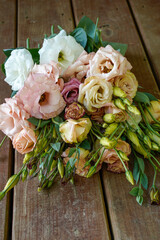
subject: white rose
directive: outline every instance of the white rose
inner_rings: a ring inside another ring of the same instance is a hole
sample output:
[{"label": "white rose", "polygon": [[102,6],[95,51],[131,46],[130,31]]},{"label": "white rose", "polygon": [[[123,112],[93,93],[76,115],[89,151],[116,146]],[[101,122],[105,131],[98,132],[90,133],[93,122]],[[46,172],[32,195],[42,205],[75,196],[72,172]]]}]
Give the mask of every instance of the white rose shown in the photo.
[{"label": "white rose", "polygon": [[28,75],[31,71],[34,65],[33,58],[32,60],[32,56],[30,53],[27,49],[16,49],[12,51],[10,56],[6,62],[5,64],[6,78],[4,79],[8,84],[12,86],[12,90],[16,91],[20,89],[24,86],[24,82],[28,76]]},{"label": "white rose", "polygon": [[54,37],[50,39],[44,39],[43,45],[41,49],[39,50],[40,58],[40,64],[44,64],[49,63],[52,61],[59,63],[62,69],[62,72],[68,68],[80,55],[83,52],[84,48],[79,44],[76,41],[72,36],[67,36],[65,31],[63,30],[61,30],[59,34]]}]

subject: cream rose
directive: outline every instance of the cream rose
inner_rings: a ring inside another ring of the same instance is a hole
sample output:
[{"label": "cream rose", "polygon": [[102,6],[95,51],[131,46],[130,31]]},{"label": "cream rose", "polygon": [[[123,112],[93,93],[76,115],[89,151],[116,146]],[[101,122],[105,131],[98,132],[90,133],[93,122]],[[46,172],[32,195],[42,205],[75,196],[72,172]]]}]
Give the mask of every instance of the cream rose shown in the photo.
[{"label": "cream rose", "polygon": [[98,108],[104,107],[106,103],[110,102],[112,98],[112,94],[113,92],[111,83],[107,82],[105,79],[98,77],[93,76],[86,79],[85,79],[84,83],[80,85],[79,90],[79,94],[78,101],[84,105],[87,110],[91,112],[95,112],[97,109]]},{"label": "cream rose", "polygon": [[136,94],[138,86],[138,81],[136,79],[135,75],[129,71],[128,71],[124,74],[126,75],[116,77],[114,80],[114,85],[122,89],[127,95],[127,97],[132,98],[134,98]]},{"label": "cream rose", "polygon": [[74,143],[81,142],[86,138],[91,128],[92,124],[89,118],[80,118],[77,120],[69,119],[60,125],[60,130],[59,128],[61,135],[62,139],[67,143],[71,143],[70,144]]},{"label": "cream rose", "polygon": [[121,55],[121,53],[115,50],[109,45],[108,44],[105,48],[103,47],[102,47],[98,50],[93,58],[90,62],[90,68],[87,74],[87,76],[99,76],[107,80],[108,81],[112,79],[117,76],[120,76],[125,74],[128,69],[129,71],[132,67],[130,63],[128,62],[126,58]]},{"label": "cream rose", "polygon": [[19,153],[24,154],[32,151],[34,148],[37,141],[37,138],[33,130],[29,128],[25,128],[23,129],[13,137],[13,146]]},{"label": "cream rose", "polygon": [[[156,120],[160,121],[160,100],[156,101],[151,101],[150,104],[151,104],[148,108],[148,109]],[[154,121],[150,115],[147,110],[145,110],[145,114],[149,122],[149,123],[153,123]]]}]

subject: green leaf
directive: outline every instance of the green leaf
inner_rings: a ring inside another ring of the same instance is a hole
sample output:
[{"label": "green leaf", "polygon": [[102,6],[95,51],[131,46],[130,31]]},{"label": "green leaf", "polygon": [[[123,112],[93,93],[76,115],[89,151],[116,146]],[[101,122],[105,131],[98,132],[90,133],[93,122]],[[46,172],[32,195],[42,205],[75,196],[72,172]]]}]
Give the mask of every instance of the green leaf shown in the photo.
[{"label": "green leaf", "polygon": [[102,42],[104,47],[107,45],[111,45],[114,49],[118,51],[124,56],[127,50],[128,46],[127,44],[119,43],[104,41]]},{"label": "green leaf", "polygon": [[86,47],[87,41],[87,37],[86,33],[83,28],[77,28],[72,32],[69,34],[74,37],[77,42],[84,48]]},{"label": "green leaf", "polygon": [[144,160],[141,158],[137,157],[138,164],[140,169],[143,174],[144,172],[144,167],[145,169]]},{"label": "green leaf", "polygon": [[[39,124],[39,122],[40,120],[36,118],[32,117],[26,120],[30,121],[29,122],[36,126],[38,126]],[[41,120],[41,122],[40,126],[38,127],[42,128],[50,122],[50,120]]]},{"label": "green leaf", "polygon": [[145,93],[137,91],[136,94],[135,98],[134,96],[134,101],[143,103],[150,104],[150,99],[149,98]]},{"label": "green leaf", "polygon": [[72,168],[74,167],[77,160],[76,158],[70,158],[69,161]]},{"label": "green leaf", "polygon": [[55,142],[57,143],[50,143],[50,145],[55,151],[59,152],[61,145],[61,143],[59,142]]},{"label": "green leaf", "polygon": [[154,100],[152,101],[158,101],[158,99],[156,97],[149,93],[145,92],[143,92],[149,99],[150,101]]},{"label": "green leaf", "polygon": [[70,158],[76,150],[76,148],[70,148],[70,150],[68,156]]},{"label": "green leaf", "polygon": [[78,146],[81,148],[88,150],[92,149],[91,148],[90,142],[86,139]]},{"label": "green leaf", "polygon": [[52,34],[48,37],[46,38],[49,39],[50,39],[56,36],[58,34],[55,33],[53,34]]},{"label": "green leaf", "polygon": [[139,196],[143,196],[143,189],[141,188],[139,188],[138,196],[139,194]]},{"label": "green leaf", "polygon": [[145,173],[142,174],[140,180],[141,178],[141,183],[143,187],[147,190],[148,186],[148,179]]},{"label": "green leaf", "polygon": [[63,119],[59,116],[58,116],[54,118],[55,121],[59,123],[62,123],[63,121]]},{"label": "green leaf", "polygon": [[137,159],[134,159],[134,165],[133,172],[133,176],[136,182],[137,183],[139,179],[140,171],[139,172],[139,167]]},{"label": "green leaf", "polygon": [[6,74],[4,64],[5,63],[1,64],[1,69],[4,74]]},{"label": "green leaf", "polygon": [[138,196],[139,188],[137,187],[136,187],[132,188],[132,189],[129,193],[133,196]]},{"label": "green leaf", "polygon": [[96,26],[93,21],[89,18],[85,16],[83,16],[80,21],[77,27],[78,28],[83,28],[88,36],[92,38],[93,39],[95,35],[96,27]]},{"label": "green leaf", "polygon": [[15,96],[18,91],[12,91],[11,96],[11,98]]},{"label": "green leaf", "polygon": [[140,205],[142,205],[143,201],[143,197],[142,196],[138,196],[137,195],[136,200],[139,204]]}]

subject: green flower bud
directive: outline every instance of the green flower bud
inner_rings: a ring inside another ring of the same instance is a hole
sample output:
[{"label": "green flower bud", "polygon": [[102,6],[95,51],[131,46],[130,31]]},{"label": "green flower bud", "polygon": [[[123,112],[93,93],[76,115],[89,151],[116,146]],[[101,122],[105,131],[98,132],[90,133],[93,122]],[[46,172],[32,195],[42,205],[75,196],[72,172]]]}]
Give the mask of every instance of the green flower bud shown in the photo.
[{"label": "green flower bud", "polygon": [[128,171],[125,172],[126,178],[132,185],[134,185],[134,181],[132,173],[129,169]]},{"label": "green flower bud", "polygon": [[144,143],[151,149],[151,143],[150,139],[146,134],[143,139]]},{"label": "green flower bud", "polygon": [[59,158],[58,161],[58,170],[61,177],[62,179],[64,175],[64,166],[61,160]]},{"label": "green flower bud", "polygon": [[6,193],[2,191],[1,193],[0,191],[0,201],[4,198],[5,194]]},{"label": "green flower bud", "polygon": [[136,134],[137,133],[135,133],[130,130],[127,131],[127,136],[131,142],[133,142],[136,146],[140,146],[140,143],[138,138]]},{"label": "green flower bud", "polygon": [[55,138],[57,137],[56,132],[56,130],[54,126],[53,131],[52,137]]},{"label": "green flower bud", "polygon": [[48,188],[49,188],[53,185],[53,181],[49,180],[47,187]]},{"label": "green flower bud", "polygon": [[107,128],[108,126],[108,124],[107,123],[103,123],[102,126],[103,128]]},{"label": "green flower bud", "polygon": [[159,151],[160,149],[160,148],[155,142],[151,142],[151,149],[155,151]]},{"label": "green flower bud", "polygon": [[117,107],[120,109],[125,110],[125,105],[122,101],[122,100],[118,98],[114,100],[114,103],[116,106]]},{"label": "green flower bud", "polygon": [[47,142],[47,139],[45,138],[41,138],[38,142],[34,150],[34,156],[35,156],[42,151],[42,149],[46,146]]},{"label": "green flower bud", "polygon": [[123,103],[129,106],[131,105],[131,101],[130,103],[129,99],[125,98],[123,99]]},{"label": "green flower bud", "polygon": [[42,189],[41,187],[38,187],[37,191],[38,190],[39,193]]},{"label": "green flower bud", "polygon": [[118,97],[125,98],[127,95],[122,89],[116,86],[114,87],[113,88],[113,95]]},{"label": "green flower bud", "polygon": [[141,114],[137,107],[133,105],[129,105],[131,106],[128,106],[128,110],[136,115],[141,115]]},{"label": "green flower bud", "polygon": [[88,173],[86,177],[89,178],[93,175],[94,175],[94,174],[96,171],[96,167],[95,166],[91,166],[89,169]]},{"label": "green flower bud", "polygon": [[[160,145],[160,137],[155,134],[151,131],[147,129],[145,129],[146,134],[148,135],[150,139],[159,145]],[[157,131],[157,133],[158,133],[158,132]]]},{"label": "green flower bud", "polygon": [[32,176],[36,170],[37,168],[37,166],[35,165],[33,165],[31,170],[29,172],[29,176]]},{"label": "green flower bud", "polygon": [[113,123],[111,124],[107,127],[105,131],[105,135],[109,135],[113,133],[116,129],[118,126],[118,124],[117,123]]},{"label": "green flower bud", "polygon": [[53,159],[50,169],[51,172],[57,165],[57,160],[55,160]]},{"label": "green flower bud", "polygon": [[11,176],[7,182],[4,188],[4,192],[7,188],[7,191],[5,192],[7,192],[13,188],[14,188],[15,185],[19,182],[20,176],[16,174],[15,174]]},{"label": "green flower bud", "polygon": [[34,153],[35,152],[28,152],[30,153],[26,153],[24,159],[23,160],[23,164],[24,164],[28,163],[31,157],[33,157]]},{"label": "green flower bud", "polygon": [[143,158],[148,158],[146,151],[145,151],[141,145],[137,146],[133,144],[133,147],[135,150],[136,151],[142,155],[145,157]]},{"label": "green flower bud", "polygon": [[119,154],[123,160],[128,161],[129,161],[129,159],[125,153],[121,151],[118,151]]},{"label": "green flower bud", "polygon": [[23,183],[26,179],[28,174],[27,168],[25,168],[22,173],[22,177],[21,175],[22,179]]},{"label": "green flower bud", "polygon": [[43,189],[47,186],[48,186],[48,184],[49,180],[47,178],[42,186],[42,190]]},{"label": "green flower bud", "polygon": [[100,144],[104,146],[108,149],[111,149],[116,146],[117,142],[115,139],[110,140],[110,139],[106,137],[102,137],[100,140]]},{"label": "green flower bud", "polygon": [[107,113],[109,114],[106,114],[103,116],[103,120],[107,123],[113,123],[115,120],[115,115],[110,113]]},{"label": "green flower bud", "polygon": [[74,184],[74,180],[73,176],[70,180],[71,184],[75,185]]},{"label": "green flower bud", "polygon": [[157,188],[152,188],[150,192],[151,205],[152,204],[154,204],[159,205],[160,203],[160,194]]},{"label": "green flower bud", "polygon": [[139,128],[138,127],[137,132],[142,138],[144,135],[143,131]]}]

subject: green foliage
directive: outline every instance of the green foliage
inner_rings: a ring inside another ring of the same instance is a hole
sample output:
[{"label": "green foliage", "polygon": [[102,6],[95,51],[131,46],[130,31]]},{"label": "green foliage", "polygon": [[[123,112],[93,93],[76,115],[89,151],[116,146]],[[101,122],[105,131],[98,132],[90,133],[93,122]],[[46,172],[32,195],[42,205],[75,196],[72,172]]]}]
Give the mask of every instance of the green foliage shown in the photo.
[{"label": "green foliage", "polygon": [[79,145],[79,147],[84,149],[87,150],[91,150],[91,146],[90,142],[86,139]]},{"label": "green foliage", "polygon": [[87,41],[87,36],[85,30],[82,28],[77,28],[72,32],[69,34],[74,37],[77,42],[84,48],[86,47]]},{"label": "green foliage", "polygon": [[145,93],[137,91],[136,94],[135,98],[134,96],[134,101],[142,103],[150,104],[150,99],[149,98]]},{"label": "green foliage", "polygon": [[[50,120],[42,120],[32,117],[26,120],[28,120],[28,121],[37,127],[38,125],[40,129],[41,128],[42,128],[46,125],[52,121]],[[40,120],[40,125],[39,123]]]},{"label": "green foliage", "polygon": [[57,143],[50,143],[50,145],[55,151],[59,152],[59,151],[61,147],[61,143],[59,142],[55,142]]}]

